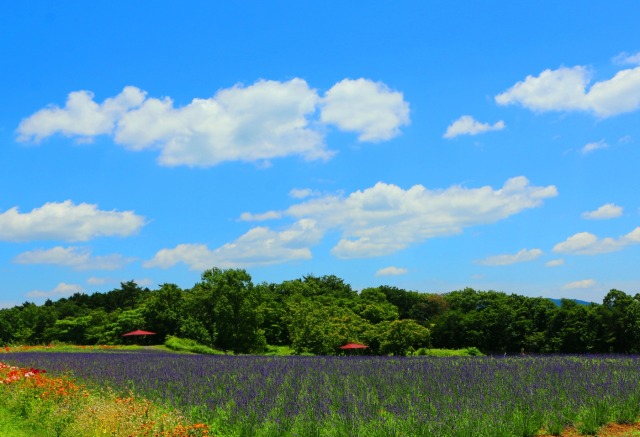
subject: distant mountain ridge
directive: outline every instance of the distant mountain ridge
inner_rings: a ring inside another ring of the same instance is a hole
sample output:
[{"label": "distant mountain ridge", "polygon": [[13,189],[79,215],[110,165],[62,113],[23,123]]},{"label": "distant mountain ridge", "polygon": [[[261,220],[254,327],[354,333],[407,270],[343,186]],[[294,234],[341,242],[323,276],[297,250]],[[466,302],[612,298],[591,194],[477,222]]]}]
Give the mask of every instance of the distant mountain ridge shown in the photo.
[{"label": "distant mountain ridge", "polygon": [[[571,300],[581,305],[589,305],[594,302],[583,301],[585,300],[572,299],[568,299]],[[548,298],[550,300],[556,304],[557,306],[561,306],[561,299]]]}]

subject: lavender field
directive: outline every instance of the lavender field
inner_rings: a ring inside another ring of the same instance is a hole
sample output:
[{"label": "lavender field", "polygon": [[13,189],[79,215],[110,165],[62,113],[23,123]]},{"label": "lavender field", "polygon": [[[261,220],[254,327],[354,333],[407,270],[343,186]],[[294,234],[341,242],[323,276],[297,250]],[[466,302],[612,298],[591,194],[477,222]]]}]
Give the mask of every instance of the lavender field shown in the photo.
[{"label": "lavender field", "polygon": [[53,372],[70,372],[90,385],[113,388],[118,391],[132,391],[149,399],[177,408],[194,420],[208,422],[218,436],[485,436],[532,436],[542,429],[551,434],[560,432],[566,425],[573,424],[586,435],[608,421],[628,422],[636,420],[640,413],[640,357],[628,356],[474,357],[470,358],[378,357],[286,357],[177,355],[151,352],[135,353],[61,353],[29,352],[8,354],[4,360],[16,365],[37,367]]}]

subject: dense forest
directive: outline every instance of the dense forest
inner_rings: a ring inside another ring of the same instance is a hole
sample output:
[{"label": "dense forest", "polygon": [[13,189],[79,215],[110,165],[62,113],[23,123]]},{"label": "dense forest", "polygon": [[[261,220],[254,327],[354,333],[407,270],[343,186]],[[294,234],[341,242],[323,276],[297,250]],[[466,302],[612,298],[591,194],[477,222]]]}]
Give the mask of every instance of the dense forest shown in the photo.
[{"label": "dense forest", "polygon": [[476,347],[486,353],[517,353],[523,350],[530,353],[640,353],[640,294],[632,296],[618,290],[611,290],[600,304],[581,305],[572,300],[562,299],[558,305],[548,298],[535,298],[493,291],[477,291],[469,288],[442,294],[421,293],[384,285],[355,291],[341,279],[332,275],[318,277],[311,275],[278,283],[253,284],[251,276],[243,269],[213,269],[203,272],[200,281],[190,289],[182,289],[174,284],[164,284],[157,290],[142,288],[132,281],[106,293],[78,294],[55,301],[48,300],[40,306],[28,302],[12,308],[0,310],[0,345],[66,343],[81,344],[120,344],[126,341],[122,334],[137,328],[156,332],[152,342],[162,343],[168,335],[189,339],[216,349],[238,353],[260,353],[270,345],[289,345],[298,353],[336,354],[340,345],[350,342],[369,344],[368,353],[404,355],[421,347],[454,348]]}]

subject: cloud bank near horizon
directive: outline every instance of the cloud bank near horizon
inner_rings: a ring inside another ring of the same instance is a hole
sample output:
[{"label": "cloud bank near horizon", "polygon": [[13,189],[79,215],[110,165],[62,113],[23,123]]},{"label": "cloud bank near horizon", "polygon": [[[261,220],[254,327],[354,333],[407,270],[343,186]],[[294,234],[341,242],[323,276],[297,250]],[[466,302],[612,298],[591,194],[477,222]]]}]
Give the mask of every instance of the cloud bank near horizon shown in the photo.
[{"label": "cloud bank near horizon", "polygon": [[508,179],[499,190],[491,187],[469,188],[456,185],[443,190],[431,190],[419,184],[406,190],[396,185],[380,182],[369,188],[346,195],[326,195],[295,204],[285,210],[254,214],[245,212],[241,217],[244,221],[261,221],[290,218],[295,220],[294,224],[277,231],[265,226],[255,227],[234,241],[213,250],[202,244],[183,244],[158,251],[154,257],[145,263],[145,267],[169,268],[179,263],[187,264],[192,270],[214,265],[225,267],[243,267],[287,262],[312,258],[311,247],[320,242],[328,232],[339,232],[340,238],[330,253],[341,259],[378,257],[391,254],[432,238],[455,235],[470,227],[497,222],[527,209],[541,206],[544,200],[558,195],[554,185],[544,187],[532,186],[524,176]]}]

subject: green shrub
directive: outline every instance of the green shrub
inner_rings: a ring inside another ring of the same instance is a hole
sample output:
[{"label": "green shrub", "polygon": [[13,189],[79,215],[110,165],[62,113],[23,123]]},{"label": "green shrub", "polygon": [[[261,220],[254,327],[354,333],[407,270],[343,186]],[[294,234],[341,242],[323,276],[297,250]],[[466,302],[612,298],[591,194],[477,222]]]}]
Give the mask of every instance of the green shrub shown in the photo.
[{"label": "green shrub", "polygon": [[483,355],[478,349],[474,347],[462,349],[435,349],[421,348],[416,351],[413,355],[420,356],[442,357],[465,356],[481,356]]},{"label": "green shrub", "polygon": [[289,346],[281,346],[267,345],[264,355],[275,356],[290,356],[295,355],[294,349]]},{"label": "green shrub", "polygon": [[177,351],[194,353],[201,354],[224,355],[224,352],[210,348],[206,346],[202,345],[195,341],[190,339],[183,339],[176,337],[172,336],[168,336],[165,342],[165,346],[170,349]]}]

